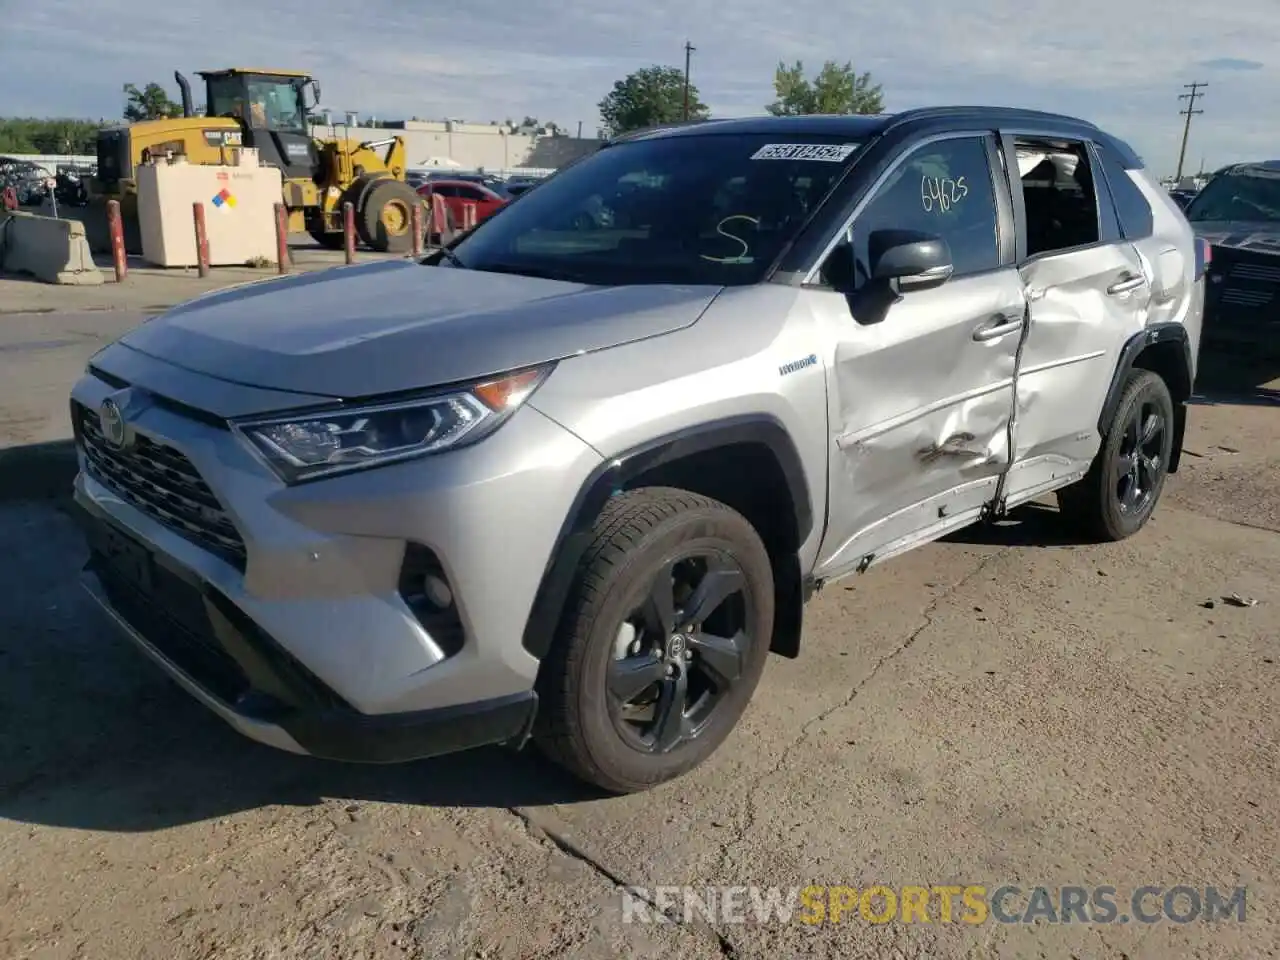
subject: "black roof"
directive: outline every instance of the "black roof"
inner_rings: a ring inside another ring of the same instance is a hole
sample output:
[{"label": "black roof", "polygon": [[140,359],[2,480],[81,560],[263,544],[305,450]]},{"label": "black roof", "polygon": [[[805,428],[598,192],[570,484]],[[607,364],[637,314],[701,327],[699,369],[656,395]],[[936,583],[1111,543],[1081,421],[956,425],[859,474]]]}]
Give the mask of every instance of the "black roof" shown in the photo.
[{"label": "black roof", "polygon": [[1066,115],[1017,108],[986,106],[943,106],[909,110],[891,114],[849,115],[757,116],[699,121],[656,126],[624,135],[617,139],[638,139],[719,133],[764,134],[773,133],[864,136],[875,135],[907,122],[934,120],[979,120],[988,122],[1050,124],[1097,129],[1092,123]]},{"label": "black roof", "polygon": [[1249,176],[1274,176],[1280,173],[1280,160],[1269,160],[1265,161],[1250,161],[1231,164],[1218,170],[1217,174],[1235,174]]},{"label": "black roof", "polygon": [[1126,143],[1100,130],[1093,123],[1066,115],[1018,108],[974,105],[955,105],[914,109],[892,114],[866,115],[849,115],[761,116],[676,123],[652,127],[622,135],[611,142],[718,134],[828,135],[867,139],[907,126],[925,128],[966,122],[993,123],[1008,126],[1014,125],[1101,140],[1112,146],[1126,166],[1141,167],[1141,162]]}]

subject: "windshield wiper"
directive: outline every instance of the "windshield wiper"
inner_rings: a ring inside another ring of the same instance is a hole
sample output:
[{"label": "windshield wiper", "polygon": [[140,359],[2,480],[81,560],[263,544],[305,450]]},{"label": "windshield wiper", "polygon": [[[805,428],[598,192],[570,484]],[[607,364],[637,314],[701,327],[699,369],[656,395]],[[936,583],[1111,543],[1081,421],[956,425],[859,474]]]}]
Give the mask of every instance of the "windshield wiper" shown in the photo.
[{"label": "windshield wiper", "polygon": [[463,269],[470,269],[453,251],[446,247],[442,247],[437,251],[442,259],[446,260],[456,267]]},{"label": "windshield wiper", "polygon": [[591,285],[593,281],[586,279],[580,274],[569,271],[557,270],[504,263],[495,263],[476,268],[480,271],[524,276],[528,277]]}]

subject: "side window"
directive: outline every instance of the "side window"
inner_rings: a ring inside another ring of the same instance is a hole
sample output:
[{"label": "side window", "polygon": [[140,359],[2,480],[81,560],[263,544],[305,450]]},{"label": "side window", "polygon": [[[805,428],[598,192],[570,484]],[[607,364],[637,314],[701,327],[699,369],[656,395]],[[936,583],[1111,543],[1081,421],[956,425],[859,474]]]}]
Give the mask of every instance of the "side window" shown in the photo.
[{"label": "side window", "polygon": [[445,198],[456,198],[459,194],[457,186],[447,185],[433,185],[433,193],[441,196]]},{"label": "side window", "polygon": [[867,244],[872,233],[884,229],[913,230],[942,237],[949,244],[956,277],[992,269],[999,265],[997,206],[985,140],[979,136],[938,141],[916,149],[895,170],[853,222],[854,267],[859,283],[871,275]]},{"label": "side window", "polygon": [[1088,153],[1083,144],[1076,142],[1043,142],[1018,139],[1016,143],[1018,164],[1024,199],[1028,257],[1097,243],[1101,237],[1097,200]]},{"label": "side window", "polygon": [[1147,200],[1133,180],[1129,172],[1112,152],[1100,144],[1097,149],[1119,218],[1122,235],[1129,240],[1141,239],[1152,235],[1154,228],[1152,211]]},{"label": "side window", "polygon": [[459,196],[463,199],[469,201],[479,201],[484,199],[484,194],[477,188],[473,186],[461,186],[457,188]]}]

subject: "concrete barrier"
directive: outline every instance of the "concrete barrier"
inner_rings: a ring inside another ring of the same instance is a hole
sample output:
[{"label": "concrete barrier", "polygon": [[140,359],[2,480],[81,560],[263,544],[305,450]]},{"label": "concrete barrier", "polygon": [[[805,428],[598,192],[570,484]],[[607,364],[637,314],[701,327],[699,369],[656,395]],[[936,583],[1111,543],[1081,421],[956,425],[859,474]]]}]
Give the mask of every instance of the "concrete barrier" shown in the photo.
[{"label": "concrete barrier", "polygon": [[96,267],[86,237],[84,224],[75,220],[58,219],[22,212],[0,215],[0,267],[6,271],[28,273],[48,283],[86,285],[104,283],[103,273]]}]

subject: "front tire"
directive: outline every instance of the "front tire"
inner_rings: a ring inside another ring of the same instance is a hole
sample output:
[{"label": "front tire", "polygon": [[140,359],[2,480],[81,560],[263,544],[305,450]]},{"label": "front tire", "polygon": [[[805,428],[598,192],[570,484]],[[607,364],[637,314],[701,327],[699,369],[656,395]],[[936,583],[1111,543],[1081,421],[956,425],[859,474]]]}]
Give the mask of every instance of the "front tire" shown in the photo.
[{"label": "front tire", "polygon": [[357,213],[358,232],[363,242],[376,252],[387,253],[407,253],[413,246],[412,209],[421,206],[421,199],[415,191],[403,181],[384,179],[375,182],[365,194],[363,206]]},{"label": "front tire", "polygon": [[1077,525],[1093,540],[1115,542],[1133,536],[1148,522],[1162,492],[1172,452],[1174,425],[1173,402],[1166,382],[1153,371],[1135,369],[1129,373],[1121,398],[1098,453],[1086,477],[1058,493],[1060,510],[1068,521]]},{"label": "front tire", "polygon": [[595,523],[593,544],[585,552],[560,630],[540,673],[541,721],[536,741],[544,753],[582,779],[612,793],[638,792],[675,778],[701,763],[725,740],[744,711],[762,673],[769,649],[774,613],[774,585],[769,556],[757,532],[745,518],[722,503],[678,489],[646,488],[612,497]]}]

